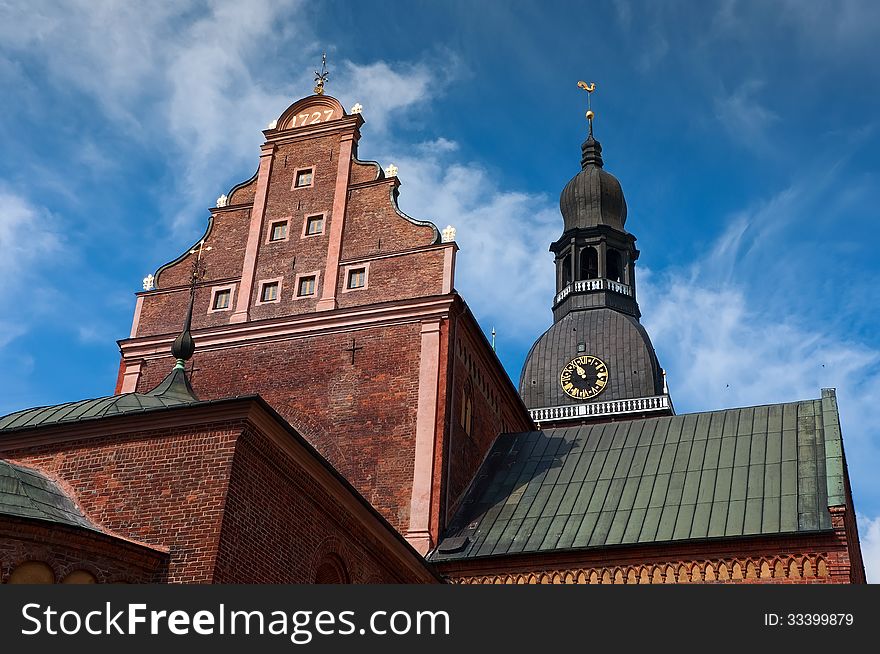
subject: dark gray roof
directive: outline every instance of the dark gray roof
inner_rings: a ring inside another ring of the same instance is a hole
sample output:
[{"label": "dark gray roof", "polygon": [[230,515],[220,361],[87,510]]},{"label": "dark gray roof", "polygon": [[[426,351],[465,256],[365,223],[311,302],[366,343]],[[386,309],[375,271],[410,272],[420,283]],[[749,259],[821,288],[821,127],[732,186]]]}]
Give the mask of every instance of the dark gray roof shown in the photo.
[{"label": "dark gray roof", "polygon": [[602,168],[601,145],[591,135],[582,145],[582,170],[566,184],[560,196],[560,209],[564,219],[565,231],[594,227],[598,225],[608,225],[623,232],[627,214],[627,206],[620,183],[614,176]]},{"label": "dark gray roof", "polygon": [[48,521],[55,523],[98,530],[79,510],[71,499],[51,480],[36,471],[13,464],[0,459],[0,515],[4,515]]},{"label": "dark gray roof", "polygon": [[0,433],[44,426],[52,424],[76,422],[85,420],[199,403],[182,368],[175,368],[157,387],[147,393],[129,393],[50,406],[22,410],[0,418]]},{"label": "dark gray roof", "polygon": [[823,390],[823,399],[681,415],[500,435],[432,559],[441,560],[634,544],[829,530],[831,526],[829,505],[845,504],[844,465],[837,407],[833,390]]},{"label": "dark gray roof", "polygon": [[577,344],[583,342],[586,348],[585,354],[597,356],[607,365],[609,372],[609,385],[594,401],[604,401],[661,395],[663,387],[660,367],[648,334],[643,327],[634,317],[606,308],[597,308],[584,311],[573,311],[551,326],[536,342],[527,356],[520,379],[520,394],[527,408],[558,406],[583,403],[564,393],[559,383],[559,376],[564,366],[578,355]]}]

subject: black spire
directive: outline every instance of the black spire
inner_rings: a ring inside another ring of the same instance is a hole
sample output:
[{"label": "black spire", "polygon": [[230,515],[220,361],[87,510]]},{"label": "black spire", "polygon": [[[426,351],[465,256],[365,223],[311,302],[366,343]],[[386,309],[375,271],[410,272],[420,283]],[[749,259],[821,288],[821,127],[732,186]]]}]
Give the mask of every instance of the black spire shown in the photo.
[{"label": "black spire", "polygon": [[590,128],[590,133],[587,139],[582,143],[582,157],[581,161],[582,169],[586,169],[590,165],[596,166],[600,168],[604,165],[601,155],[602,149],[600,142],[593,137],[591,123]]},{"label": "black spire", "polygon": [[182,331],[172,343],[171,352],[176,361],[172,370],[159,385],[146,394],[150,395],[185,401],[198,400],[185,371],[186,361],[192,358],[195,350],[195,343],[191,333],[191,328],[197,282],[205,275],[205,266],[201,259],[202,252],[211,248],[204,248],[204,242],[200,242],[198,252],[194,249],[189,252],[196,255],[192,265],[192,271],[190,283],[190,295],[188,307]]},{"label": "black spire", "polygon": [[190,359],[193,355],[195,350],[195,344],[191,334],[191,325],[195,294],[195,285],[193,282],[190,289],[190,299],[187,313],[183,329],[172,344],[171,351],[176,360],[176,367],[183,369],[186,361]]}]

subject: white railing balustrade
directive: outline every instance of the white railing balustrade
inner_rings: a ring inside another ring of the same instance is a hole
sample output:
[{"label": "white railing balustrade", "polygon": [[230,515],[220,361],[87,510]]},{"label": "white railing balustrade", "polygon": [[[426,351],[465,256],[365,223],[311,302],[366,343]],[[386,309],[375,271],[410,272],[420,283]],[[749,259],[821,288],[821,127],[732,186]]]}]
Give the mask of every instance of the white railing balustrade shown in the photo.
[{"label": "white railing balustrade", "polygon": [[565,286],[555,297],[555,304],[559,303],[567,297],[573,292],[578,293],[603,290],[607,290],[632,297],[632,290],[630,286],[616,281],[600,278],[587,280],[578,280]]},{"label": "white railing balustrade", "polygon": [[587,418],[591,417],[666,410],[670,409],[669,395],[661,395],[648,397],[570,405],[533,409],[529,411],[534,422]]}]

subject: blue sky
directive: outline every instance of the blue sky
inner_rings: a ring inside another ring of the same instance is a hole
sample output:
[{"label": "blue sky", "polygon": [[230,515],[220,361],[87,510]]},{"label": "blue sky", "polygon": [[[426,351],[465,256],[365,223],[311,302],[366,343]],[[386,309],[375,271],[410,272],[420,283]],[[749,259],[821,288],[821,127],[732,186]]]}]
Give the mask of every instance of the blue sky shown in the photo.
[{"label": "blue sky", "polygon": [[548,244],[562,232],[557,193],[578,169],[586,100],[576,81],[595,81],[596,136],[603,142],[606,167],[621,180],[629,206],[628,228],[639,238],[639,301],[679,412],[818,397],[821,387],[837,387],[854,494],[871,578],[880,575],[880,411],[880,336],[877,329],[880,263],[874,252],[880,227],[880,92],[880,5],[874,2],[522,2],[175,2],[0,3],[0,375],[0,412],[111,393],[119,360],[115,340],[127,336],[140,279],[200,237],[214,199],[255,171],[262,128],[311,88],[311,73],[326,48],[331,74],[327,89],[348,107],[358,101],[365,107],[360,156],[400,167],[402,209],[414,216],[457,226],[460,251],[457,284],[487,331],[497,327],[499,354],[515,381],[530,343],[549,325],[553,276]]}]

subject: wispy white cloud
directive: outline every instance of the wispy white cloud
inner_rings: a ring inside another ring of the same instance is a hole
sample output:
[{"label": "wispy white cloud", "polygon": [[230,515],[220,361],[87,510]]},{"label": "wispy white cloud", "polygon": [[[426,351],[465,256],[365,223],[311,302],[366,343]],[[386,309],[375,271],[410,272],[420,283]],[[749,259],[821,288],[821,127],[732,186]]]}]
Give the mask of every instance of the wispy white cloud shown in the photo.
[{"label": "wispy white cloud", "polygon": [[428,154],[440,154],[454,152],[459,149],[459,144],[452,140],[443,137],[439,137],[433,140],[424,142],[416,145],[417,148]]},{"label": "wispy white cloud", "polygon": [[40,299],[44,296],[43,291],[54,263],[63,253],[63,241],[60,236],[56,219],[50,213],[4,185],[0,184],[0,277],[0,351],[27,332],[34,315],[40,308]]},{"label": "wispy white cloud", "polygon": [[780,119],[777,114],[761,103],[760,94],[765,86],[765,81],[757,79],[749,79],[738,86],[735,90],[717,95],[714,100],[716,118],[735,141],[755,150],[767,151],[767,131]]},{"label": "wispy white cloud", "polygon": [[863,515],[858,515],[858,523],[862,554],[865,566],[867,581],[873,584],[880,583],[880,517],[873,518]]},{"label": "wispy white cloud", "polygon": [[[147,147],[163,152],[174,171],[171,189],[145,189],[145,193],[164,199],[162,208],[175,232],[192,232],[205,216],[205,210],[236,175],[252,169],[265,126],[294,99],[306,94],[312,85],[310,68],[321,52],[302,0],[256,0],[244,4],[235,0],[175,1],[140,4],[80,0],[50,9],[5,3],[0,9],[0,55],[28,58],[46,67],[50,83],[74,89],[92,98],[104,118]],[[458,66],[455,56],[445,53],[441,67],[423,62],[331,62],[330,92],[345,100],[362,102],[371,133],[383,133],[389,121],[428,101],[454,77]],[[108,166],[107,154],[86,148],[79,156],[90,165]],[[280,47],[295,40],[297,57],[283,57]]]},{"label": "wispy white cloud", "polygon": [[345,60],[336,76],[340,97],[350,98],[352,104],[359,102],[364,106],[364,115],[372,134],[384,134],[391,120],[400,115],[401,110],[409,110],[421,106],[442,92],[458,72],[458,64],[455,56],[447,56],[443,65],[430,66],[425,62],[413,62],[396,63],[385,61],[377,61],[366,64],[361,64]]},{"label": "wispy white cloud", "polygon": [[486,330],[495,325],[507,343],[526,347],[550,320],[550,303],[555,290],[552,258],[546,247],[559,235],[561,220],[557,209],[547,196],[503,188],[480,163],[451,160],[449,141],[441,138],[436,141],[441,147],[422,149],[422,156],[414,156],[409,148],[403,147],[381,154],[381,161],[395,161],[402,181],[400,200],[401,209],[416,218],[431,220],[441,228],[448,224],[455,225],[461,253],[457,259],[456,286],[472,306]]}]

